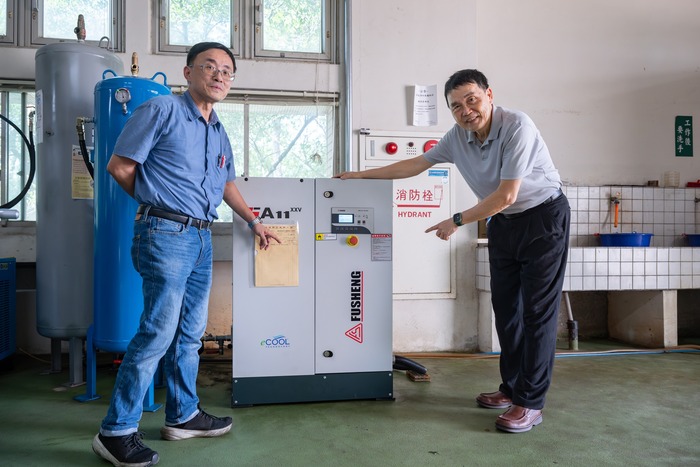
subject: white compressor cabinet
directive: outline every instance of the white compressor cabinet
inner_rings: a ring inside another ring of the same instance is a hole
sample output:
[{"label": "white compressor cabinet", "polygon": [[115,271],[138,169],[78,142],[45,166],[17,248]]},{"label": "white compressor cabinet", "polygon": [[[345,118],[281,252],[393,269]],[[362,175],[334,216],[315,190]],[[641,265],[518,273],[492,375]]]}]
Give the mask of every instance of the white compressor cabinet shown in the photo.
[{"label": "white compressor cabinet", "polygon": [[255,237],[244,221],[236,216],[233,236],[232,407],[263,404],[364,399],[393,400],[392,309],[392,182],[383,180],[298,179],[284,178],[241,178],[235,182],[251,210],[282,238],[282,244],[273,241],[269,250],[260,250]]}]

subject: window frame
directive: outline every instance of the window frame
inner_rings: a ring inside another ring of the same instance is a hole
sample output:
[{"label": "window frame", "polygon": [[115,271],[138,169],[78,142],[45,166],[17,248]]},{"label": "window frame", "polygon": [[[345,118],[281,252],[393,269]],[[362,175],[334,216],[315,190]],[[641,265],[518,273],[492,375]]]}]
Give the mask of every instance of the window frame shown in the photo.
[{"label": "window frame", "polygon": [[[153,3],[154,12],[153,17],[155,30],[158,31],[156,38],[156,49],[158,53],[187,53],[191,47],[182,45],[173,45],[168,43],[168,28],[169,20],[167,13],[170,0],[154,0]],[[234,56],[240,56],[241,32],[242,29],[240,20],[243,16],[242,11],[242,0],[231,0],[231,20],[230,43],[225,45],[230,48]]]},{"label": "window frame", "polygon": [[[22,122],[13,121],[29,139],[29,116],[32,110],[29,110],[27,93],[35,93],[34,84],[23,81],[1,80],[3,93],[16,93],[20,94],[22,113]],[[0,140],[2,145],[0,149],[1,168],[0,173],[0,205],[5,204],[19,193],[8,193],[9,175],[8,171],[9,161],[9,155],[7,151],[10,132],[16,132],[6,122],[0,121],[2,128]],[[22,141],[20,163],[22,167],[21,185],[24,186],[29,176],[30,156],[27,148]],[[25,195],[13,208],[19,211],[20,215],[19,219],[8,221],[14,223],[20,222],[31,223],[37,222],[33,219],[27,220],[27,199]],[[0,95],[0,107],[4,116],[7,116],[6,107],[9,103],[9,95]],[[31,187],[36,191],[37,183],[36,173]],[[36,214],[36,205],[33,210]]]},{"label": "window frame", "polygon": [[337,3],[330,0],[321,0],[324,4],[323,27],[324,31],[323,49],[321,53],[292,52],[267,49],[263,48],[264,31],[262,18],[265,0],[255,0],[254,17],[254,24],[251,25],[251,30],[254,30],[254,57],[275,58],[289,60],[305,60],[323,62],[332,62],[335,58],[333,43],[337,43],[336,39],[338,32],[337,24],[332,19],[337,17],[335,10]]},{"label": "window frame", "polygon": [[[248,59],[263,59],[289,61],[321,62],[335,64],[339,63],[339,49],[342,18],[338,16],[343,12],[336,1],[324,0],[324,49],[322,53],[308,53],[281,51],[264,50],[261,45],[264,32],[259,24],[261,4],[264,0],[232,0],[231,16],[232,36],[230,47],[233,53],[237,58]],[[153,12],[154,26],[157,30],[155,47],[156,53],[176,53],[180,54],[189,52],[189,46],[173,45],[168,43],[168,20],[167,15],[169,0],[153,0]]]},{"label": "window frame", "polygon": [[[54,38],[43,36],[42,15],[42,9],[43,5],[46,0],[27,0],[25,3],[25,41],[28,47],[38,47],[49,44],[63,42],[67,41],[63,38]],[[117,52],[124,52],[125,16],[125,0],[110,0],[112,18],[111,33],[111,37],[109,37],[108,49]],[[104,46],[104,37],[97,40],[85,40],[85,43],[97,46]]]}]

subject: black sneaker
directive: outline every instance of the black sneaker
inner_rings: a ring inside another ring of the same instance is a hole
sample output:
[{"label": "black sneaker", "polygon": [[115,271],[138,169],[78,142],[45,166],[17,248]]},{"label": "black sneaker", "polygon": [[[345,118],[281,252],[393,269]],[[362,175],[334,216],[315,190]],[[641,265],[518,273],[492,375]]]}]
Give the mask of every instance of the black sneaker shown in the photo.
[{"label": "black sneaker", "polygon": [[220,436],[230,431],[232,424],[232,417],[226,417],[220,418],[208,414],[200,409],[198,414],[188,422],[172,426],[165,425],[161,430],[161,435],[164,440],[179,440],[198,437],[215,437]]},{"label": "black sneaker", "polygon": [[157,464],[159,460],[158,453],[149,448],[143,444],[142,439],[144,435],[142,432],[135,432],[128,435],[113,437],[107,437],[99,434],[94,437],[92,444],[93,451],[98,455],[111,463],[115,466],[145,467]]}]

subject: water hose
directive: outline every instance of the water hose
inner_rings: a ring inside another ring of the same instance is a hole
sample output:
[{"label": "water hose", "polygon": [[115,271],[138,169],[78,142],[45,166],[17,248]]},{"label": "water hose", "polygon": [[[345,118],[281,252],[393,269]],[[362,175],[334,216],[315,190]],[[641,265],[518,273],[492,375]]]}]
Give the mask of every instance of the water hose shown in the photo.
[{"label": "water hose", "polygon": [[93,164],[89,161],[89,153],[86,145],[84,123],[93,121],[92,119],[84,117],[78,117],[76,121],[76,128],[78,135],[79,144],[83,160],[88,171],[92,179],[94,180],[94,168]]},{"label": "water hose", "polygon": [[[644,355],[653,354],[678,353],[696,353],[700,354],[700,345],[690,344],[665,348],[647,349],[618,349],[599,351],[571,352],[561,351],[557,351],[555,355],[556,358],[596,356]],[[500,352],[466,353],[440,352],[432,352],[428,353],[404,353],[405,358],[419,358],[423,359],[434,358],[475,359],[491,359],[500,357]]]},{"label": "water hose", "polygon": [[407,371],[413,371],[418,374],[424,375],[427,373],[427,369],[423,366],[416,362],[410,359],[403,356],[394,355],[393,368],[394,370]]},{"label": "water hose", "polygon": [[33,118],[34,112],[31,112],[29,119],[29,138],[25,135],[19,127],[10,120],[1,114],[0,118],[14,128],[19,134],[23,140],[26,147],[27,147],[30,161],[30,171],[27,181],[19,194],[13,199],[6,204],[0,205],[0,209],[8,209],[14,206],[26,195],[30,188],[34,178],[36,170],[36,149],[34,143],[32,132],[33,126]]}]

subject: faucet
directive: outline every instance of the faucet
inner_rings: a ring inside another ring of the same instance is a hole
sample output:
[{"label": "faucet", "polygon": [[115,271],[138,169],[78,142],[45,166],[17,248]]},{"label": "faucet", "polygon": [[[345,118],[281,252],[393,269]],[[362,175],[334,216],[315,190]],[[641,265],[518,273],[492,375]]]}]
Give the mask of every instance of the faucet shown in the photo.
[{"label": "faucet", "polygon": [[620,192],[616,192],[615,196],[611,196],[610,200],[614,207],[614,227],[617,228],[618,226],[619,209],[620,201]]}]

